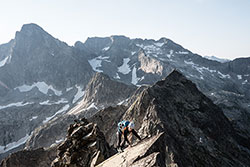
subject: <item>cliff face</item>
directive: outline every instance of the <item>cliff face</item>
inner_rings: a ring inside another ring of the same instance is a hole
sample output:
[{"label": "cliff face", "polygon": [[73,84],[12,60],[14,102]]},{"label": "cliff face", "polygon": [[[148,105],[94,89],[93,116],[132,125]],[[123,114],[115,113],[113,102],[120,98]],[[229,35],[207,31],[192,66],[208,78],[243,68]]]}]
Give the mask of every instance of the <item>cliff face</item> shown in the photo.
[{"label": "cliff face", "polygon": [[177,71],[173,71],[168,77],[143,91],[131,107],[126,112],[123,117],[123,119],[134,120],[136,124],[136,128],[142,136],[149,136],[157,134],[160,132],[165,132],[165,136],[163,142],[167,151],[166,158],[172,156],[172,162],[166,162],[166,164],[175,163],[179,166],[194,166],[198,165],[205,166],[248,166],[250,159],[250,155],[245,150],[249,149],[249,146],[241,143],[241,139],[233,128],[228,120],[224,115],[221,109],[218,107],[209,99],[199,91],[193,83],[185,78],[182,74]]}]

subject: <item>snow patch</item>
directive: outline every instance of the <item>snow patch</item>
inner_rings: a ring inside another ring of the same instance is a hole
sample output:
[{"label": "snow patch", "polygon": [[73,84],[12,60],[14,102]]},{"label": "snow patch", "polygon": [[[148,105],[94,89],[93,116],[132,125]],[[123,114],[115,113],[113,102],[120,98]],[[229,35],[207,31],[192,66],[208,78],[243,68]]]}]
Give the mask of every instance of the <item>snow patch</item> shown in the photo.
[{"label": "snow patch", "polygon": [[34,85],[24,85],[14,88],[16,89],[14,90],[19,89],[20,92],[27,92],[31,90],[35,87],[37,87],[41,93],[42,92],[43,94],[47,94],[49,90],[51,90],[56,94],[54,95],[60,96],[62,95],[62,91],[59,91],[52,87],[54,86],[50,85],[49,85],[44,82],[38,82],[36,83],[32,84]]},{"label": "snow patch", "polygon": [[120,77],[118,73],[115,74],[117,75],[113,78],[120,79]]},{"label": "snow patch", "polygon": [[219,70],[218,73],[220,76],[220,78],[226,78],[230,79],[231,78],[229,74],[226,75],[221,73]]},{"label": "snow patch", "polygon": [[124,103],[126,101],[124,100],[116,104],[119,105],[120,105]]},{"label": "snow patch", "polygon": [[4,153],[15,148],[20,146],[26,142],[30,136],[27,134],[26,135],[26,136],[22,138],[15,142],[10,143],[5,146],[0,146],[0,154]]},{"label": "snow patch", "polygon": [[133,52],[132,50],[131,55],[133,55],[137,52]]},{"label": "snow patch", "polygon": [[134,65],[132,72],[132,78],[131,83],[135,85],[138,83],[139,78],[137,78],[136,69],[136,68]]},{"label": "snow patch", "polygon": [[166,55],[169,59],[173,56],[171,54],[168,54]]},{"label": "snow patch", "polygon": [[141,77],[139,81],[141,81],[146,77],[142,76],[142,79]]},{"label": "snow patch", "polygon": [[189,65],[196,65],[191,61],[186,61],[184,60],[185,63]]},{"label": "snow patch", "polygon": [[240,80],[242,79],[242,75],[237,75],[239,81]]},{"label": "snow patch", "polygon": [[56,144],[63,142],[61,141],[64,141],[64,138],[60,139],[55,141]]},{"label": "snow patch", "polygon": [[128,74],[131,70],[128,64],[128,63],[130,60],[130,58],[125,58],[124,57],[122,66],[118,67],[118,71],[121,73],[126,74]]},{"label": "snow patch", "polygon": [[63,98],[58,101],[56,102],[50,102],[49,100],[42,102],[38,103],[41,105],[51,105],[64,103],[68,103],[67,99]]},{"label": "snow patch", "polygon": [[218,58],[214,56],[205,56],[203,57],[209,60],[212,60],[223,63],[228,62],[231,60]]},{"label": "snow patch", "polygon": [[184,59],[184,63],[192,66],[192,68],[196,69],[196,70],[202,74],[203,74],[204,69],[205,70],[211,73],[218,72],[216,70],[212,70],[206,67],[198,67],[200,66],[196,64],[191,61],[185,61]]},{"label": "snow patch", "polygon": [[109,50],[110,47],[109,46],[104,48],[101,50],[105,51]]},{"label": "snow patch", "polygon": [[74,98],[72,102],[73,104],[79,100],[80,98],[84,96],[85,92],[86,91],[82,90],[83,89],[79,86],[76,86],[76,87],[78,90],[74,97]]},{"label": "snow patch", "polygon": [[11,107],[19,107],[27,105],[33,104],[33,102],[25,102],[27,103],[22,102],[18,102],[16,103],[12,103],[4,106],[0,106],[0,110],[3,109]]},{"label": "snow patch", "polygon": [[88,110],[92,108],[98,109],[94,103],[93,103],[88,107],[85,109]]},{"label": "snow patch", "polygon": [[161,54],[162,52],[160,48],[155,46],[156,45],[146,45],[146,46],[142,44],[137,44],[135,45],[143,49],[144,51],[145,49],[146,54],[153,54],[151,53],[157,54]]},{"label": "snow patch", "polygon": [[155,43],[153,44],[159,47],[161,47],[166,43],[161,43],[159,43],[161,42]]},{"label": "snow patch", "polygon": [[51,117],[47,117],[43,122],[43,124],[47,123],[47,122],[55,117],[55,116],[68,110],[70,106],[68,103],[67,105],[66,105],[59,110],[53,115]]},{"label": "snow patch", "polygon": [[6,63],[8,59],[8,57],[7,57],[1,61],[0,62],[0,67],[3,67]]},{"label": "snow patch", "polygon": [[33,116],[30,120],[29,118],[30,121],[34,120],[38,118],[38,116]]},{"label": "snow patch", "polygon": [[100,67],[101,67],[102,60],[97,59],[99,58],[93,58],[95,59],[88,60],[88,61],[92,67],[93,70],[97,72],[104,72],[101,70],[96,69]]},{"label": "snow patch", "polygon": [[189,52],[185,51],[180,51],[175,53],[179,54],[189,54]]},{"label": "snow patch", "polygon": [[71,88],[67,88],[66,91],[67,92],[73,89],[73,87],[69,87]]},{"label": "snow patch", "polygon": [[242,82],[242,84],[246,84],[248,81],[249,80],[244,80],[246,81]]}]

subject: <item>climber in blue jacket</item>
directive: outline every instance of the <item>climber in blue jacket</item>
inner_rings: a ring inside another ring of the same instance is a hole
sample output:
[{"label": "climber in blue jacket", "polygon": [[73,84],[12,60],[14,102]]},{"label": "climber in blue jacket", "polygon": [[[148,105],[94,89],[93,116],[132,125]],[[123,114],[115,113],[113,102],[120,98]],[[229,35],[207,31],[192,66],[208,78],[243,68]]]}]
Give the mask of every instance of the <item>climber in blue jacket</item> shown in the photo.
[{"label": "climber in blue jacket", "polygon": [[[140,141],[141,139],[140,137],[134,129],[135,125],[134,126],[134,122],[126,121],[122,121],[118,123],[117,140],[118,138],[117,144],[117,148],[118,152],[121,152],[125,144],[125,142],[129,142],[128,143],[131,147],[132,145],[131,141],[129,141],[127,137],[129,133],[130,135],[134,134]],[[124,137],[124,139],[121,144],[121,138],[122,134]]]}]

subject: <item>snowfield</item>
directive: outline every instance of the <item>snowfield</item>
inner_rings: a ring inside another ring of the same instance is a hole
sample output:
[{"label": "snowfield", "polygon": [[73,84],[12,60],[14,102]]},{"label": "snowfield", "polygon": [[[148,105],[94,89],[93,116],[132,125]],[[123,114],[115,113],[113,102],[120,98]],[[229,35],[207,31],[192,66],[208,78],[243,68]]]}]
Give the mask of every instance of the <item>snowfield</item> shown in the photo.
[{"label": "snowfield", "polygon": [[130,60],[130,58],[125,58],[124,57],[122,66],[118,67],[118,72],[125,74],[128,74],[131,70],[128,64],[128,63]]},{"label": "snowfield", "polygon": [[44,94],[48,94],[48,91],[51,90],[56,94],[54,95],[60,96],[62,95],[62,91],[57,90],[51,85],[46,84],[45,82],[38,82],[36,83],[32,84],[34,85],[23,85],[15,88],[15,90],[17,89],[21,92],[27,92],[31,90],[36,87],[38,88],[38,90]]}]

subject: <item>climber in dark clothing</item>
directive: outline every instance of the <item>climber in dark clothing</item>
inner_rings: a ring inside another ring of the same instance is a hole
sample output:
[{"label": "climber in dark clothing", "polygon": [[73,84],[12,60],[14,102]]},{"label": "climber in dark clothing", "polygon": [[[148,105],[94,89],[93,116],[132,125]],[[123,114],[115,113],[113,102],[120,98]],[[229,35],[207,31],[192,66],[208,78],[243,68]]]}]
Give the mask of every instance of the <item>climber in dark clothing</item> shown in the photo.
[{"label": "climber in dark clothing", "polygon": [[[127,141],[130,146],[132,145],[131,140],[129,142],[128,138],[128,134],[130,135],[134,134],[140,141],[141,139],[140,137],[134,129],[134,124],[133,122],[125,121],[121,121],[123,122],[119,122],[118,125],[117,140],[118,138],[117,144],[117,148],[119,152],[123,150],[122,149]],[[124,136],[124,139],[121,144],[121,139],[122,135]]]}]

